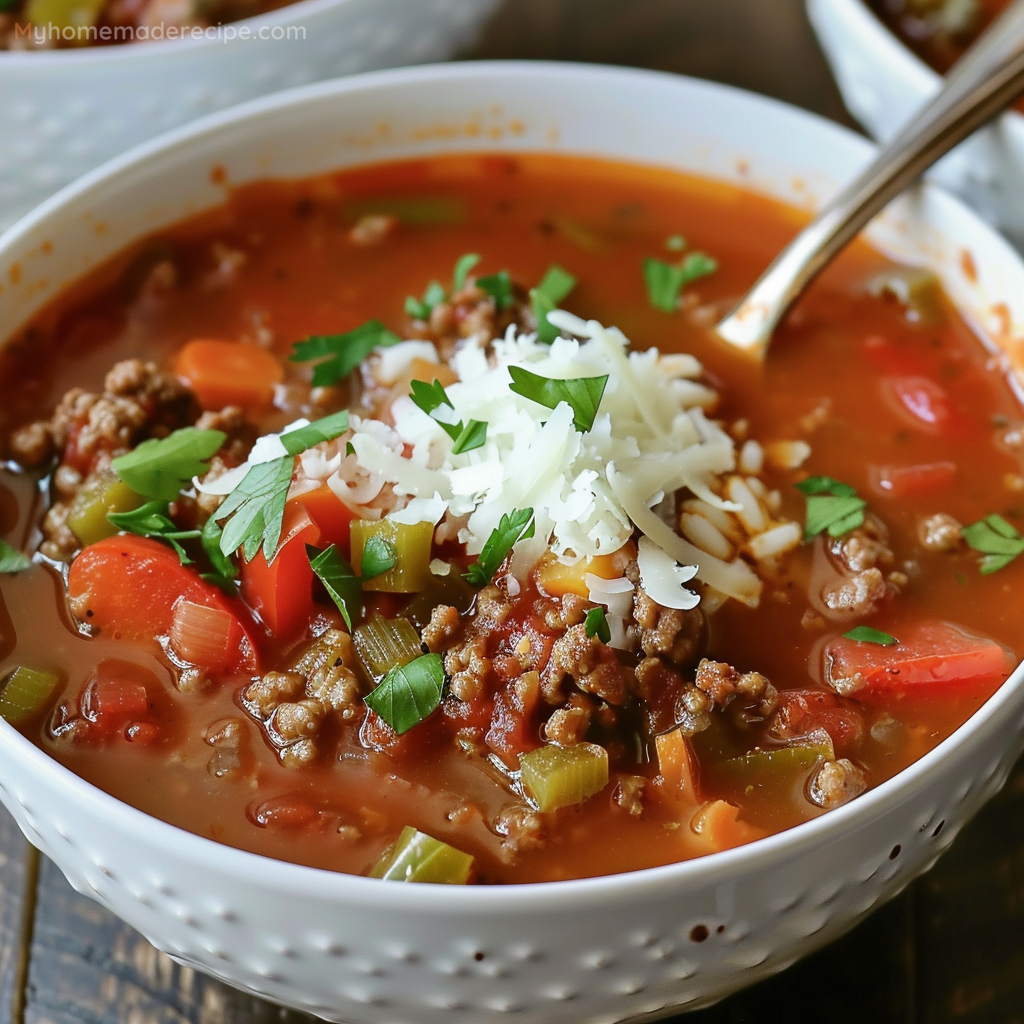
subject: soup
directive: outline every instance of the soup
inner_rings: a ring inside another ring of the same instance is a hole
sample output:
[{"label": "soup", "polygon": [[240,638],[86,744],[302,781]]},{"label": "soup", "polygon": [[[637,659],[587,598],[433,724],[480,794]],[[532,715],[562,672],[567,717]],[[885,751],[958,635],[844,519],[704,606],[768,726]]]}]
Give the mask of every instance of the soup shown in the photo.
[{"label": "soup", "polygon": [[801,222],[787,208],[730,186],[568,156],[452,156],[358,169],[303,183],[262,183],[237,189],[225,206],[148,240],[72,288],[11,341],[4,355],[3,599],[0,712],[57,761],[118,798],[185,829],[259,854],[352,873],[421,881],[515,883],[607,874],[692,858],[783,830],[856,798],[934,748],[991,695],[1019,659],[1023,418],[1012,388],[930,278],[856,245],[832,267],[781,329],[765,366],[756,368],[717,342],[712,327]]}]

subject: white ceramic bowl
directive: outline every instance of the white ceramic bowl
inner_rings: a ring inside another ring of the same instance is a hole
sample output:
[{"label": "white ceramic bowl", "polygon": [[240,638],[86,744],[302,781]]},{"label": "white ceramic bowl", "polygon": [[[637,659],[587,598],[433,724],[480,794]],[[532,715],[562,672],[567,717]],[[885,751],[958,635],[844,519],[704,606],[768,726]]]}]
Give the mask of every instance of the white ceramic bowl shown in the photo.
[{"label": "white ceramic bowl", "polygon": [[[1024,741],[1024,675],[1020,670],[964,727],[907,771],[837,811],[750,846],[672,866],[598,879],[509,887],[439,887],[386,883],[281,863],[221,846],[149,818],[73,776],[0,722],[0,795],[27,836],[62,868],[74,886],[113,910],[177,960],[281,1003],[352,1024],[445,1024],[513,1019],[524,1024],[598,1024],[704,1005],[776,971],[843,932],[933,862],[969,816],[1002,784]],[[64,285],[137,238],[224,199],[208,170],[219,163],[233,182],[316,174],[332,168],[431,153],[487,149],[581,153],[667,166],[735,182],[808,206],[819,202],[870,156],[870,145],[845,130],[783,105],[721,86],[642,71],[538,64],[461,64],[360,76],[271,97],[189,126],[111,163],[47,202],[0,239],[0,322],[12,331]],[[953,198],[929,187],[896,207],[875,229],[877,238],[937,269],[963,309],[981,323],[999,322],[992,303],[1004,303],[1013,324],[1024,320],[1024,268],[1010,247]],[[962,250],[972,253],[978,278],[964,278]]]},{"label": "white ceramic bowl", "polygon": [[302,0],[270,13],[226,26],[220,35],[69,50],[0,53],[0,93],[4,107],[0,132],[0,231],[59,188],[108,159],[145,140],[202,115],[279,90],[344,74],[447,59],[467,44],[499,0]]},{"label": "white ceramic bowl", "polygon": [[[808,14],[849,111],[877,141],[885,141],[896,135],[912,114],[940,87],[941,77],[910,50],[859,0],[807,0]],[[929,176],[960,196],[1024,251],[1024,196],[1019,185],[1024,171],[1024,115],[1009,111],[961,145],[934,167]]]}]

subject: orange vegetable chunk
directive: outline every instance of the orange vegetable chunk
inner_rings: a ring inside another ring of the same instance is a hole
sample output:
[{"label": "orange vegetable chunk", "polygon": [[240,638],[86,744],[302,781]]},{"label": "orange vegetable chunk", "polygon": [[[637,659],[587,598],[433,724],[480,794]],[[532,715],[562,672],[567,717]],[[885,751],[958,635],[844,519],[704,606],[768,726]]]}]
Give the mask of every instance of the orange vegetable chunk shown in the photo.
[{"label": "orange vegetable chunk", "polygon": [[175,374],[191,387],[203,408],[210,410],[218,410],[230,405],[235,405],[250,413],[264,409],[272,402],[274,386],[284,379],[284,370],[279,360],[271,353],[252,344],[216,339],[196,339],[187,343],[178,353],[173,366]]}]

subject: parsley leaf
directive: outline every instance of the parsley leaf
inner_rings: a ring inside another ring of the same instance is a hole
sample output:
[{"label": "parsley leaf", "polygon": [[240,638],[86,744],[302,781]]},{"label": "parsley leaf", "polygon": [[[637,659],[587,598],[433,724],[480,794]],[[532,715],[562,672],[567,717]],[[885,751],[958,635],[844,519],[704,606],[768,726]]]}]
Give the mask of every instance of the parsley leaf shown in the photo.
[{"label": "parsley leaf", "polygon": [[483,446],[486,441],[487,431],[487,422],[471,419],[465,425],[461,422],[455,426],[443,423],[440,424],[453,440],[452,454],[460,454],[477,449]]},{"label": "parsley leaf", "polygon": [[450,408],[454,408],[442,384],[436,377],[431,385],[419,380],[412,380],[410,384],[412,401],[424,412],[429,415],[444,404]]},{"label": "parsley leaf", "polygon": [[444,695],[445,681],[443,662],[440,654],[431,653],[422,655],[403,665],[392,668],[377,687],[364,698],[364,702],[395,730],[397,734],[401,735],[420,723],[438,708]]},{"label": "parsley leaf", "polygon": [[796,488],[807,496],[807,506],[804,539],[806,541],[823,532],[827,532],[831,537],[839,537],[863,524],[867,502],[859,497],[852,486],[825,476],[814,476],[796,484]]},{"label": "parsley leaf", "polygon": [[221,547],[222,528],[212,515],[204,524],[200,537],[202,547],[213,569],[212,574],[206,574],[207,579],[226,589],[228,583],[238,577],[238,569],[233,560],[222,552]]},{"label": "parsley leaf", "polygon": [[424,321],[428,320],[435,307],[448,298],[443,286],[438,281],[430,281],[421,299],[417,299],[412,296],[408,296],[405,301],[405,312],[414,319]]},{"label": "parsley leaf", "polygon": [[198,529],[180,530],[168,515],[168,502],[156,500],[144,504],[134,510],[118,513],[108,513],[107,519],[120,530],[141,536],[155,538],[166,542],[176,551],[182,565],[190,565],[193,561],[187,554],[180,543],[181,540],[200,538],[202,533]]},{"label": "parsley leaf", "polygon": [[513,382],[510,386],[511,391],[554,410],[563,401],[568,403],[573,410],[575,427],[582,432],[588,431],[592,428],[609,376],[605,375],[590,377],[563,379],[546,378],[521,367],[510,365],[508,370]]},{"label": "parsley leaf", "polygon": [[397,562],[397,552],[395,544],[378,534],[369,537],[366,541],[363,549],[361,566],[363,579],[373,579],[394,568]]},{"label": "parsley leaf", "polygon": [[229,556],[242,547],[245,559],[250,562],[262,547],[268,563],[272,560],[279,544],[287,495],[292,477],[294,458],[288,454],[272,461],[251,466],[240,484],[230,493],[213,516],[219,522],[228,521],[224,527],[220,542],[220,549],[225,556]]},{"label": "parsley leaf", "polygon": [[548,321],[547,314],[557,308],[560,303],[573,289],[577,282],[574,276],[554,263],[547,271],[540,284],[529,292],[533,310],[537,321],[537,336],[539,341],[548,344],[552,343],[559,335],[559,329]]},{"label": "parsley leaf", "polygon": [[526,508],[503,514],[499,523],[485,542],[476,562],[463,575],[464,579],[476,586],[481,587],[490,582],[499,567],[519,540],[534,536],[533,508]]},{"label": "parsley leaf", "polygon": [[173,432],[165,438],[146,440],[131,451],[114,459],[110,465],[124,483],[137,493],[153,499],[172,501],[189,485],[193,477],[203,475],[209,467],[209,460],[224,443],[226,435],[223,431],[186,427]]},{"label": "parsley leaf", "polygon": [[603,607],[596,607],[589,610],[585,619],[585,630],[587,638],[596,636],[603,643],[607,645],[612,637]]},{"label": "parsley leaf", "polygon": [[455,264],[453,275],[453,291],[459,291],[464,288],[468,273],[481,261],[481,255],[474,253],[467,253],[460,257]]},{"label": "parsley leaf", "polygon": [[844,637],[858,642],[869,643],[885,646],[892,646],[898,644],[898,640],[892,636],[886,633],[868,626],[858,626],[843,634]]},{"label": "parsley leaf", "polygon": [[686,256],[680,264],[670,264],[654,258],[646,258],[643,263],[643,272],[650,302],[655,308],[668,313],[675,312],[679,295],[684,286],[717,270],[718,264],[712,257],[700,252],[692,252]]},{"label": "parsley leaf", "polygon": [[311,545],[305,546],[310,565],[316,575],[320,579],[331,598],[337,607],[350,633],[353,627],[353,623],[360,615],[362,596],[361,578],[353,572],[351,565],[340,555],[335,545],[331,544],[328,548],[321,550]]},{"label": "parsley leaf", "polygon": [[294,344],[290,360],[294,362],[305,362],[319,360],[314,367],[312,382],[314,386],[329,386],[347,377],[375,349],[397,344],[401,339],[377,320],[370,320],[350,332],[332,335],[314,335]]},{"label": "parsley leaf", "polygon": [[14,548],[0,538],[0,574],[11,574],[19,572],[27,568],[31,564],[31,560],[23,553]]},{"label": "parsley leaf", "polygon": [[498,310],[505,310],[511,305],[513,297],[513,288],[510,274],[506,269],[485,277],[476,278],[476,286],[494,299]]},{"label": "parsley leaf", "polygon": [[1006,566],[1024,551],[1024,539],[1008,521],[998,514],[990,514],[983,519],[967,526],[962,529],[962,535],[969,546],[983,555],[980,564],[981,574],[990,574]]},{"label": "parsley leaf", "polygon": [[347,410],[343,410],[314,421],[303,427],[292,430],[280,435],[280,439],[289,455],[295,456],[320,443],[332,440],[347,431],[349,423]]},{"label": "parsley leaf", "polygon": [[454,442],[451,454],[460,454],[483,446],[486,440],[487,428],[486,422],[471,419],[467,425],[461,421],[454,424],[445,422],[433,416],[434,412],[443,405],[453,408],[452,404],[439,380],[435,379],[431,385],[417,380],[410,381],[412,401],[425,413],[432,416],[451,438]]}]

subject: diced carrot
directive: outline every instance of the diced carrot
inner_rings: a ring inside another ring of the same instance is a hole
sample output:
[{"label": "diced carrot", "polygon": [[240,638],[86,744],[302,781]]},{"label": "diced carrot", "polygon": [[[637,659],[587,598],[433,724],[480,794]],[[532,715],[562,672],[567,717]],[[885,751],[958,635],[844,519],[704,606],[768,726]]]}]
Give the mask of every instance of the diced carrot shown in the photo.
[{"label": "diced carrot", "polygon": [[298,503],[303,507],[320,532],[319,544],[325,547],[334,543],[339,551],[347,558],[350,552],[350,528],[355,515],[351,509],[340,500],[328,486],[325,484],[295,496],[291,501]]},{"label": "diced carrot", "polygon": [[218,410],[230,405],[236,405],[248,412],[258,411],[269,405],[273,397],[274,386],[284,379],[284,370],[280,361],[271,353],[252,344],[216,339],[196,339],[187,343],[179,352],[173,364],[174,373],[190,386],[204,409]]},{"label": "diced carrot", "polygon": [[86,623],[117,638],[148,640],[170,634],[176,602],[183,600],[229,613],[236,620],[238,641],[228,669],[246,673],[258,671],[257,648],[246,622],[247,617],[241,603],[228,597],[218,588],[202,579],[194,570],[181,564],[177,554],[169,547],[155,540],[131,535],[120,535],[99,541],[83,549],[71,564],[68,577],[68,597]]},{"label": "diced carrot", "polygon": [[896,693],[927,695],[993,689],[993,684],[1006,678],[1009,671],[1009,653],[993,640],[971,634],[957,625],[946,622],[924,622],[899,630],[898,644],[886,646],[839,637],[829,643],[825,651],[826,679],[836,688],[853,685],[859,700]]},{"label": "diced carrot", "polygon": [[875,490],[888,497],[899,499],[940,491],[951,487],[956,479],[956,465],[948,460],[939,462],[906,466],[885,466],[874,469],[872,473],[872,480]]},{"label": "diced carrot", "polygon": [[408,381],[417,380],[430,384],[436,379],[445,387],[454,383],[459,379],[458,375],[452,367],[446,364],[436,364],[417,357],[410,361],[408,369]]},{"label": "diced carrot", "polygon": [[695,803],[698,798],[699,767],[695,752],[689,741],[678,728],[670,732],[657,735],[655,741],[659,770],[658,781],[662,792],[673,798],[681,798]]},{"label": "diced carrot", "polygon": [[714,852],[737,847],[764,837],[768,834],[763,830],[739,819],[739,808],[723,800],[713,800],[701,807],[693,819],[692,824],[693,831],[699,836],[710,852]]},{"label": "diced carrot", "polygon": [[537,582],[544,592],[553,597],[561,597],[570,592],[585,599],[589,597],[589,590],[585,578],[589,574],[605,579],[615,579],[622,576],[626,564],[631,556],[635,558],[635,550],[631,550],[633,545],[628,545],[609,555],[588,556],[571,565],[564,564],[553,555],[545,556],[537,571]]},{"label": "diced carrot", "polygon": [[301,503],[290,502],[285,509],[280,546],[269,565],[261,549],[249,563],[243,560],[240,569],[240,585],[242,598],[275,637],[291,640],[309,624],[313,609],[313,587],[315,575],[310,565],[306,545],[319,543],[321,533]]}]

